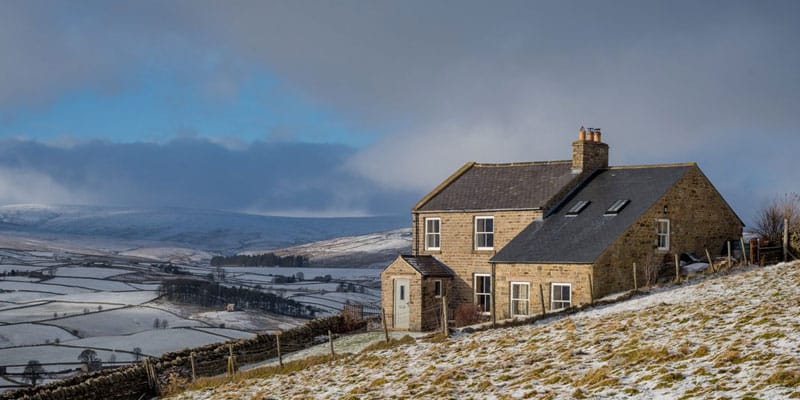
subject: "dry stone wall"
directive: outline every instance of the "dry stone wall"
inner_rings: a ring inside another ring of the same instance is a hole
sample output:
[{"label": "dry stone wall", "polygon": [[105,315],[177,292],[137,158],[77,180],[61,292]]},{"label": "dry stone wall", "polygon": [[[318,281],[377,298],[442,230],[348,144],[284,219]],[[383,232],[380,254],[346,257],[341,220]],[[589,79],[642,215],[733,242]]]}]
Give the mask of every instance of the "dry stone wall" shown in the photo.
[{"label": "dry stone wall", "polygon": [[[212,376],[226,373],[229,353],[236,357],[237,364],[242,364],[266,360],[277,356],[276,335],[259,335],[254,338],[207,345],[202,347],[164,354],[160,357],[149,360],[158,381],[158,385],[150,384],[144,363],[77,376],[45,385],[1,393],[0,400],[137,400],[158,394],[158,387],[163,387],[172,378],[176,376],[187,380],[191,378],[191,354],[195,353],[196,376]],[[288,353],[308,347],[316,343],[315,338],[327,335],[328,331],[339,334],[350,332],[364,328],[363,323],[353,325],[340,315],[326,318],[313,320],[306,324],[281,333],[281,348],[283,353]]]}]

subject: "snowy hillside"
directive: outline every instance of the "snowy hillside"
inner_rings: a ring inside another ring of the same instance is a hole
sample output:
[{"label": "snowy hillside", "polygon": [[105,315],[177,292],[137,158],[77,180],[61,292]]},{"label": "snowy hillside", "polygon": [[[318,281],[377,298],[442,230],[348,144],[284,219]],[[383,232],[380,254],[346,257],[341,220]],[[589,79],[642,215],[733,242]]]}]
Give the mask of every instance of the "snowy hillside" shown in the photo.
[{"label": "snowy hillside", "polygon": [[643,399],[704,398],[797,398],[800,394],[800,263],[796,263],[754,269],[637,297],[629,301],[564,317],[556,317],[531,325],[461,335],[442,342],[424,340],[387,350],[363,353],[329,364],[320,364],[290,374],[227,384],[212,390],[184,393],[178,399],[332,398],[635,398]]},{"label": "snowy hillside", "polygon": [[384,267],[399,254],[409,254],[411,245],[411,228],[405,228],[389,231],[363,235],[342,237],[274,250],[254,250],[241,253],[247,255],[253,255],[272,252],[280,256],[294,255],[306,257],[310,266],[359,267]]},{"label": "snowy hillside", "polygon": [[169,244],[192,249],[230,254],[254,248],[265,249],[289,246],[346,235],[356,235],[389,230],[408,226],[408,217],[318,218],[300,218],[265,216],[219,211],[166,208],[162,209],[31,205],[9,205],[0,207],[0,231],[9,234],[22,234],[38,238],[72,239],[86,242],[96,239],[107,242],[103,246],[113,246],[113,241],[126,243],[141,242],[160,243],[159,248]]}]

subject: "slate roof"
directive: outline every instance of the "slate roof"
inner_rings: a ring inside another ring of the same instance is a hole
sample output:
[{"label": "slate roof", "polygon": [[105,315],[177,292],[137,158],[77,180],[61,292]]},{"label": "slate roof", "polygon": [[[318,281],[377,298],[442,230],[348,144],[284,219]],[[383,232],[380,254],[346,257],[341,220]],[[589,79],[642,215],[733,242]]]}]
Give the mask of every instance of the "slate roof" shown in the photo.
[{"label": "slate roof", "polygon": [[[667,166],[615,167],[599,171],[557,206],[542,220],[535,221],[514,238],[492,258],[491,262],[543,263],[552,262],[577,263],[592,263],[630,226],[691,168],[693,164],[676,164]],[[617,215],[609,216],[604,215],[607,209],[617,200],[631,200]],[[576,216],[565,216],[577,201],[591,202]]]},{"label": "slate roof", "polygon": [[429,277],[452,277],[455,275],[453,271],[443,263],[432,256],[428,255],[410,256],[412,255],[402,255],[401,257],[412,267],[419,272],[422,276]]},{"label": "slate roof", "polygon": [[541,162],[496,164],[471,163],[466,165],[453,176],[423,199],[414,209],[420,211],[527,209],[542,208],[578,175],[572,174],[572,161]]}]

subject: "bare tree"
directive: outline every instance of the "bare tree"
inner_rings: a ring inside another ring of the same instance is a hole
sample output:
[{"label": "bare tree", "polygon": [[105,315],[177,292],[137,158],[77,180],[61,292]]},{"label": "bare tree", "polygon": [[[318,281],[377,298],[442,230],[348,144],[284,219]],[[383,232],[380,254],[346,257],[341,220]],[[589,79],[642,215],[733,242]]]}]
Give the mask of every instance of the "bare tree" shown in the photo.
[{"label": "bare tree", "polygon": [[38,380],[43,377],[45,371],[43,367],[39,361],[35,360],[29,360],[23,372],[23,379],[31,383],[32,386],[36,386]]},{"label": "bare tree", "polygon": [[133,347],[134,359],[138,362],[142,357],[142,349],[139,347],[135,347],[134,349]]},{"label": "bare tree", "polygon": [[788,220],[788,226],[790,234],[797,234],[800,230],[800,195],[793,193],[777,197],[771,200],[766,206],[759,210],[756,216],[754,230],[761,238],[766,239],[774,243],[780,243],[782,239],[784,227],[784,220]]},{"label": "bare tree", "polygon": [[102,361],[94,350],[90,349],[84,349],[77,358],[86,365],[88,371],[90,372],[99,370],[102,366]]}]

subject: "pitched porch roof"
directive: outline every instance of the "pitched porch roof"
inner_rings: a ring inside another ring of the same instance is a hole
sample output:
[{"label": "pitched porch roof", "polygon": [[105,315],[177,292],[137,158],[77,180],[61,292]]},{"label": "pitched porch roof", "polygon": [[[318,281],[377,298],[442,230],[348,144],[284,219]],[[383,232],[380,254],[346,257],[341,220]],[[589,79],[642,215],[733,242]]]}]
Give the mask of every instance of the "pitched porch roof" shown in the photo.
[{"label": "pitched porch roof", "polygon": [[420,255],[416,256],[406,255],[401,255],[404,261],[417,271],[424,277],[451,277],[455,276],[454,272],[446,265],[432,256],[428,255]]}]

